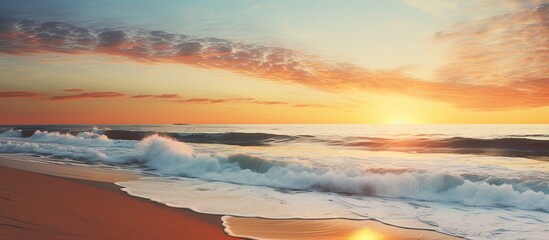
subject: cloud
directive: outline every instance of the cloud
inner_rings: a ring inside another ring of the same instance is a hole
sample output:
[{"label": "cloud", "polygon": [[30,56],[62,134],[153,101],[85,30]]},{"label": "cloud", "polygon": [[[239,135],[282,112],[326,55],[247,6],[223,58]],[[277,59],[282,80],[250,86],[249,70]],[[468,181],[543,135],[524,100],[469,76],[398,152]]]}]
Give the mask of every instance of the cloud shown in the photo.
[{"label": "cloud", "polygon": [[314,104],[295,104],[292,106],[297,107],[308,107],[323,108],[328,108],[329,106],[321,104],[316,104],[312,103]]},{"label": "cloud", "polygon": [[182,99],[176,100],[176,102],[181,103],[209,103],[213,104],[218,103],[240,102],[252,102],[256,100],[252,98],[228,98],[222,99],[200,98],[190,98],[188,99]]},{"label": "cloud", "polygon": [[55,101],[63,101],[73,100],[94,99],[105,99],[120,98],[126,96],[126,94],[116,92],[112,92],[106,91],[108,92],[88,92],[69,95],[54,96],[50,97],[50,100]]},{"label": "cloud", "polygon": [[452,47],[447,57],[448,60],[444,66],[438,70],[437,78],[442,81],[452,83],[498,85],[496,86],[515,85],[519,84],[528,87],[532,82],[535,86],[537,81],[547,82],[549,75],[549,38],[545,37],[549,35],[549,3],[532,9],[527,8],[515,13],[500,15],[486,19],[458,24],[448,31],[440,32],[435,36],[436,40],[450,43]]},{"label": "cloud", "polygon": [[43,96],[45,94],[35,92],[25,91],[8,91],[4,92],[0,92],[0,98],[31,98]]},{"label": "cloud", "polygon": [[289,104],[288,102],[276,101],[256,101],[253,103],[257,104],[270,105],[284,105]]},{"label": "cloud", "polygon": [[475,108],[495,110],[508,108],[549,106],[549,50],[549,17],[549,3],[542,4],[538,1],[511,1],[517,3],[512,5],[516,11],[476,21],[460,23],[448,30],[436,34],[435,40],[452,44],[445,63],[436,73],[437,79],[449,86],[453,86],[450,92],[457,98],[460,89],[471,96],[479,96],[483,100],[482,105],[473,100],[465,98],[457,102],[458,106],[475,109]]},{"label": "cloud", "polygon": [[[188,104],[214,104],[237,103],[253,104],[266,105],[290,105],[290,102],[280,101],[266,101],[258,100],[254,98],[189,98],[185,99],[176,94],[164,94],[162,95],[137,95],[130,97],[135,99],[156,98],[163,98],[160,96],[165,96],[164,99],[175,102],[179,103]],[[328,106],[317,104],[297,104],[291,106],[298,107],[326,107]]]},{"label": "cloud", "polygon": [[107,31],[101,32],[97,35],[98,41],[99,46],[104,47],[112,47],[117,46],[125,42],[126,38],[126,34],[125,32],[120,30],[115,30],[117,31]]},{"label": "cloud", "polygon": [[[536,5],[525,8],[522,4],[517,13],[502,15],[482,21],[475,21],[470,25],[439,33],[435,38],[441,41],[451,41],[454,45],[450,53],[451,61],[438,71],[436,81],[425,81],[407,76],[396,70],[370,70],[350,64],[334,62],[295,50],[232,41],[216,38],[209,38],[123,27],[105,30],[89,29],[59,22],[45,22],[0,20],[0,53],[20,55],[41,53],[102,54],[121,56],[140,62],[184,64],[203,68],[227,70],[250,76],[288,84],[298,84],[327,91],[343,91],[352,89],[383,94],[393,93],[445,102],[461,108],[475,110],[497,110],[530,107],[549,106],[546,87],[547,77],[547,38],[542,36],[547,36],[547,6]],[[195,98],[177,100],[181,102],[223,103],[232,100]],[[142,96],[137,98],[146,98],[155,96]]]},{"label": "cloud", "polygon": [[189,99],[183,99],[175,100],[179,103],[208,103],[212,104],[221,103],[227,103],[236,102],[253,104],[268,105],[284,105],[289,104],[288,102],[276,101],[263,101],[257,100],[253,98],[220,98],[216,99],[206,98],[191,98]]},{"label": "cloud", "polygon": [[[289,105],[289,102],[279,101],[264,101],[253,98],[242,97],[238,98],[184,98],[177,94],[170,93],[172,94],[145,94],[129,96],[128,99],[159,99],[178,103],[191,104],[213,104],[236,103],[256,104],[263,105]],[[50,97],[50,101],[66,101],[71,100],[94,99],[101,99],[120,98],[127,97],[129,94],[109,91],[103,91],[99,92],[86,92],[75,94],[54,96]],[[296,104],[295,107],[325,107],[327,106],[316,104]],[[80,92],[84,90],[80,89],[63,89],[63,91],[70,92]],[[20,92],[5,92],[8,93],[22,93]],[[4,97],[0,91],[0,98]]]},{"label": "cloud", "polygon": [[70,89],[63,89],[64,92],[83,92],[84,90],[85,89],[76,88],[72,88]]},{"label": "cloud", "polygon": [[145,94],[141,95],[135,95],[130,98],[139,99],[153,98],[162,99],[177,99],[182,97],[178,94],[162,94],[156,95],[148,94]]},{"label": "cloud", "polygon": [[[91,99],[114,99],[127,97],[129,99],[157,99],[179,103],[189,104],[214,104],[239,103],[265,105],[288,105],[292,104],[284,101],[266,101],[248,97],[226,98],[184,98],[177,94],[172,93],[168,94],[145,94],[129,96],[128,94],[118,92],[108,91],[82,92],[85,90],[78,88],[72,88],[70,89],[61,89],[65,92],[75,93],[76,94],[62,95],[58,95],[49,97],[49,101],[65,101]],[[5,98],[31,98],[43,96],[46,94],[28,91],[9,91],[5,92],[0,92],[0,99]],[[294,107],[330,107],[325,105],[313,103],[298,104],[290,105]]]}]

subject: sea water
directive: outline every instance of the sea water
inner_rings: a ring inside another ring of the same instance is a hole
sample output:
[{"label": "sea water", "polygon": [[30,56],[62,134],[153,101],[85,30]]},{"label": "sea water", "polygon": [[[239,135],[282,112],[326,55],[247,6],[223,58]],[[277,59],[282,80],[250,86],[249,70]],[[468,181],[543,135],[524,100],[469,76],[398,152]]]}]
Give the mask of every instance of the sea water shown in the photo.
[{"label": "sea water", "polygon": [[174,207],[189,208],[199,212],[239,216],[249,216],[282,219],[287,218],[323,219],[327,218],[372,219],[398,226],[433,230],[472,239],[545,239],[549,234],[549,125],[119,125],[97,126],[75,125],[48,125],[44,126],[0,126],[0,152],[49,156],[50,161],[128,168],[143,175],[141,179],[117,183],[129,194],[150,199]]}]

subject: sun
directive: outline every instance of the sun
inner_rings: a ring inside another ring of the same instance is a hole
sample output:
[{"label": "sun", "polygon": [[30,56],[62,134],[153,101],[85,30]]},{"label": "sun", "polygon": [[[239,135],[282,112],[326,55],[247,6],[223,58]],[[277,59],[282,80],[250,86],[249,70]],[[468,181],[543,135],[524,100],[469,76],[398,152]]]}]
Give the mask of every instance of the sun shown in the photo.
[{"label": "sun", "polygon": [[403,125],[404,123],[405,122],[401,120],[397,120],[396,123],[398,125]]}]

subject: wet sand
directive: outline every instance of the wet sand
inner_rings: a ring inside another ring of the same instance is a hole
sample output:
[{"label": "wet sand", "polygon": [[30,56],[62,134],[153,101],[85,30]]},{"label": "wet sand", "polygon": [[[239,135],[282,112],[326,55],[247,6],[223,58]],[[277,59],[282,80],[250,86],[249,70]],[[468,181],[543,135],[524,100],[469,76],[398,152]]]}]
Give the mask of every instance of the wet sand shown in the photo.
[{"label": "wet sand", "polygon": [[370,220],[353,220],[337,219],[315,220],[290,219],[286,220],[227,216],[197,213],[186,209],[173,208],[141,198],[131,196],[122,191],[114,182],[129,181],[140,177],[129,171],[111,170],[98,167],[48,163],[43,159],[26,155],[0,154],[0,239],[232,239],[229,235],[253,239],[366,239],[375,240],[406,239],[462,239],[431,231],[396,227]]},{"label": "wet sand", "polygon": [[187,210],[169,208],[152,202],[131,197],[122,192],[112,183],[84,180],[73,181],[68,179],[4,167],[0,167],[0,239],[232,239],[222,230],[220,216],[200,214]]},{"label": "wet sand", "polygon": [[226,216],[222,218],[227,232],[234,236],[249,238],[271,239],[284,240],[294,239],[309,240],[334,240],[338,239],[357,240],[415,240],[422,239],[455,240],[462,239],[433,231],[414,229],[408,229],[395,227],[371,220],[322,219],[311,220],[301,219],[278,220],[272,219],[252,218],[234,217]]}]

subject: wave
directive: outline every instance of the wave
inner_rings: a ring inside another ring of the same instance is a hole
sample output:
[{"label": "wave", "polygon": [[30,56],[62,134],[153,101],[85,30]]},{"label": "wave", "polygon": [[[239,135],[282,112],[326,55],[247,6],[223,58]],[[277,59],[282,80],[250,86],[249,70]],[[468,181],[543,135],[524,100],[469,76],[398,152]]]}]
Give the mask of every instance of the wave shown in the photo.
[{"label": "wave", "polygon": [[[549,187],[546,180],[533,181],[527,184],[518,183],[514,184],[506,183],[496,184],[490,179],[475,181],[471,178],[467,179],[462,176],[444,172],[434,173],[417,172],[391,173],[376,173],[370,172],[366,169],[348,168],[335,169],[312,166],[304,164],[269,160],[259,157],[242,154],[226,156],[197,153],[187,144],[163,137],[155,135],[143,140],[140,144],[143,154],[138,158],[140,162],[163,174],[202,178],[251,185],[255,185],[294,190],[317,191],[359,195],[366,195],[434,201],[455,202],[471,206],[500,206],[515,207],[523,209],[549,211]],[[531,189],[526,185],[537,185],[537,192]]]},{"label": "wave", "polygon": [[549,140],[544,140],[524,138],[508,138],[482,139],[458,137],[450,138],[422,138],[400,139],[378,138],[349,138],[344,141],[334,142],[335,145],[357,147],[361,147],[370,150],[401,151],[431,153],[450,153],[475,154],[516,157],[549,157]]},{"label": "wave", "polygon": [[112,145],[113,141],[106,136],[92,131],[90,132],[81,132],[74,135],[67,133],[51,132],[37,130],[28,138],[36,142],[55,143],[69,144],[73,145],[76,144],[85,146],[108,145]]},{"label": "wave", "polygon": [[22,134],[26,130],[9,130],[1,134],[0,143],[0,152],[7,153],[33,153],[51,156],[61,158],[68,158],[77,160],[92,161],[115,162],[126,162],[128,158],[132,158],[127,154],[135,144],[131,142],[121,142],[109,139],[105,135],[101,134],[102,130],[93,129],[88,132],[80,132],[74,135],[69,133],[52,132],[36,130],[32,135],[26,137]]},{"label": "wave", "polygon": [[149,131],[136,131],[114,130],[107,130],[103,133],[110,139],[125,140],[142,140],[149,136],[158,134],[185,142],[196,143],[225,144],[229,145],[250,146],[263,146],[275,143],[294,141],[300,138],[300,136],[294,136],[264,133],[243,133],[239,132],[217,133],[179,133],[165,132],[161,133]]},{"label": "wave", "polygon": [[127,140],[140,141],[155,134],[168,137],[182,142],[208,144],[218,144],[244,146],[268,146],[285,143],[305,143],[322,144],[334,146],[358,148],[370,151],[388,151],[422,153],[441,153],[470,154],[511,157],[522,157],[540,160],[549,160],[549,140],[528,138],[546,136],[546,134],[536,134],[508,135],[508,137],[491,139],[456,137],[445,138],[439,135],[427,134],[416,134],[415,137],[399,138],[359,137],[342,137],[322,135],[315,136],[309,135],[293,135],[258,132],[253,133],[241,132],[211,133],[189,133],[123,130],[99,129],[95,128],[91,129],[82,127],[66,126],[61,127],[56,131],[54,126],[43,126],[38,128],[24,128],[17,130],[11,129],[3,132],[0,136],[7,137],[11,134],[22,137],[35,137],[37,132],[57,132],[64,135],[69,139],[69,135],[78,136],[89,132],[105,136],[105,140]]},{"label": "wave", "polygon": [[22,131],[20,130],[9,129],[5,131],[1,133],[0,132],[0,137],[22,137]]},{"label": "wave", "polygon": [[138,141],[110,139],[99,131],[81,132],[75,135],[66,133],[38,131],[28,138],[21,138],[13,132],[5,133],[16,137],[4,137],[0,142],[0,152],[15,153],[34,153],[92,161],[99,161],[117,164],[136,165],[159,174],[191,177],[249,185],[264,186],[279,189],[336,193],[341,194],[374,196],[432,201],[454,202],[470,206],[500,206],[549,212],[549,188],[547,179],[524,179],[496,178],[488,176],[462,175],[445,172],[428,172],[412,169],[404,171],[384,170],[377,168],[371,170],[352,166],[327,167],[308,163],[269,159],[242,153],[227,155],[217,153],[197,152],[189,145],[172,138],[155,134]]},{"label": "wave", "polygon": [[95,149],[75,146],[51,145],[50,143],[49,145],[27,142],[10,141],[0,140],[0,152],[5,153],[28,153],[39,154],[61,158],[65,157],[77,160],[94,161],[111,161],[108,156],[104,153]]},{"label": "wave", "polygon": [[181,133],[173,135],[169,135],[177,139],[185,142],[200,143],[216,143],[236,145],[245,146],[261,146],[276,143],[295,141],[302,138],[304,136],[295,136],[275,134],[265,133],[250,133],[232,132],[227,133],[195,133],[187,134]]}]

